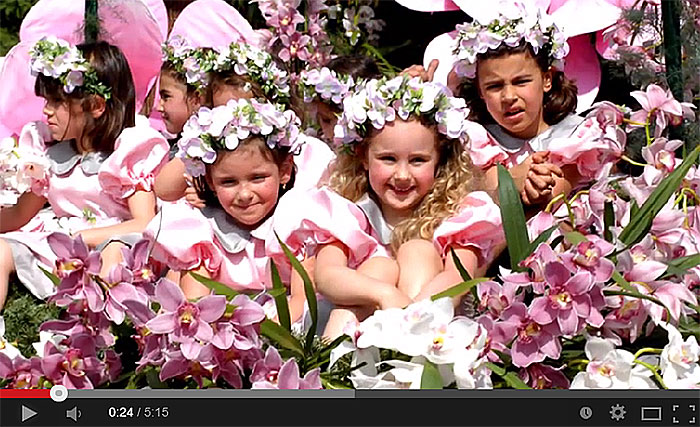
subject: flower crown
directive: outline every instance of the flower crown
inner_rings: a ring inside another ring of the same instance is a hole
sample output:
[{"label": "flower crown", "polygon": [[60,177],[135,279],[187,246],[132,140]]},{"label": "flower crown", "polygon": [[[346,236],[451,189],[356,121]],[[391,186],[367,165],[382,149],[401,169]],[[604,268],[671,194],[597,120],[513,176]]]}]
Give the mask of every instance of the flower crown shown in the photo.
[{"label": "flower crown", "polygon": [[106,101],[111,95],[111,89],[99,80],[96,72],[89,62],[83,56],[79,49],[68,42],[51,36],[43,38],[36,42],[30,50],[30,63],[32,76],[36,76],[40,74],[57,79],[63,84],[63,88],[66,93],[72,93],[76,87],[84,87],[84,91],[102,96]]},{"label": "flower crown", "polygon": [[291,152],[295,153],[302,143],[299,128],[300,121],[291,110],[284,110],[281,105],[244,99],[234,99],[224,105],[210,109],[204,106],[186,122],[178,144],[179,150],[177,156],[183,159],[188,174],[196,176],[205,175],[205,164],[213,164],[217,157],[217,151],[225,150],[232,151],[236,149],[241,141],[255,135],[263,136],[269,149],[288,147]]},{"label": "flower crown", "polygon": [[501,8],[498,17],[487,23],[482,23],[477,20],[456,26],[458,33],[455,42],[454,52],[457,56],[455,71],[459,76],[471,78],[475,77],[477,55],[486,52],[490,49],[496,49],[503,43],[511,47],[517,47],[523,39],[532,46],[536,55],[540,49],[547,49],[552,67],[563,71],[564,63],[563,58],[569,53],[569,47],[565,35],[554,23],[551,17],[539,9],[533,10],[522,4],[510,4]]},{"label": "flower crown", "polygon": [[182,36],[175,36],[162,44],[163,62],[168,64],[178,73],[184,76],[187,84],[193,86],[198,91],[204,90],[209,82],[208,72],[212,70],[216,56],[215,52],[211,49],[207,48],[192,47],[188,43]]},{"label": "flower crown", "polygon": [[300,77],[299,86],[305,102],[311,102],[317,97],[323,100],[332,102],[341,108],[343,99],[349,93],[354,84],[352,76],[337,73],[325,67],[319,69],[305,70],[301,72]]},{"label": "flower crown", "polygon": [[439,132],[450,138],[466,142],[468,138],[467,130],[469,110],[464,99],[452,97],[450,90],[441,84],[433,82],[422,82],[419,77],[400,76],[389,80],[385,78],[369,80],[357,86],[356,90],[343,99],[343,111],[334,129],[335,141],[345,145],[349,145],[366,137],[369,131],[369,124],[376,129],[382,129],[387,122],[396,120],[396,116],[406,121],[411,115],[427,117],[436,124]]},{"label": "flower crown", "polygon": [[250,79],[259,84],[268,98],[277,102],[287,102],[290,95],[287,72],[278,67],[270,54],[259,48],[242,43],[233,42],[229,46],[215,49],[215,54],[212,69],[216,72],[224,72],[232,69],[239,75],[248,75]]}]

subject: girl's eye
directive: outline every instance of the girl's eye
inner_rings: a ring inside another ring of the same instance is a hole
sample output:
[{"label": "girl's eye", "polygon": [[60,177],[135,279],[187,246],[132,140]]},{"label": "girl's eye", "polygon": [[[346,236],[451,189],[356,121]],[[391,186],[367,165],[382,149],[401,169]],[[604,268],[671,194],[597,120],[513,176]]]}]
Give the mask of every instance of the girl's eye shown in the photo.
[{"label": "girl's eye", "polygon": [[503,86],[500,84],[489,84],[491,85],[487,85],[486,88],[487,90],[491,91],[500,89]]},{"label": "girl's eye", "polygon": [[220,185],[229,187],[230,186],[235,186],[237,183],[237,181],[232,179],[226,179],[221,181],[220,180]]},{"label": "girl's eye", "polygon": [[416,164],[422,164],[428,161],[424,158],[413,158],[415,159],[411,159],[411,163]]},{"label": "girl's eye", "polygon": [[386,162],[393,162],[395,161],[395,157],[394,156],[390,156],[384,155],[386,156],[381,156],[380,155],[379,160]]},{"label": "girl's eye", "polygon": [[257,175],[253,177],[253,181],[259,182],[264,180],[267,177],[263,175]]}]

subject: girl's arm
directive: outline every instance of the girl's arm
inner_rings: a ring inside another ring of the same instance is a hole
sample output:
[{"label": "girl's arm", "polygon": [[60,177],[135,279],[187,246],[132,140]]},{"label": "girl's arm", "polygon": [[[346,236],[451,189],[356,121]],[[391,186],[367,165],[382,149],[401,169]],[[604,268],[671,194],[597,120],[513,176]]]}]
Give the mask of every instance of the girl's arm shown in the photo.
[{"label": "girl's arm", "polygon": [[184,196],[188,186],[184,176],[186,172],[184,162],[180,159],[176,157],[169,161],[162,169],[156,177],[154,183],[154,190],[157,197],[166,201],[174,201],[178,200]]},{"label": "girl's arm", "polygon": [[47,199],[32,192],[27,192],[20,196],[17,203],[13,206],[0,208],[0,233],[8,232],[17,230],[28,223],[43,207],[46,203]]},{"label": "girl's arm", "polygon": [[395,284],[386,283],[368,276],[348,267],[348,257],[346,253],[346,249],[342,243],[335,242],[324,246],[318,252],[316,258],[315,281],[318,291],[336,305],[349,306],[363,306],[378,307],[384,309],[395,307],[404,307],[412,302],[410,298],[398,289]]},{"label": "girl's arm", "polygon": [[94,247],[107,240],[115,236],[142,232],[155,215],[156,199],[155,194],[150,191],[139,190],[129,197],[127,200],[132,219],[110,226],[100,227],[84,230],[78,233],[89,247]]}]

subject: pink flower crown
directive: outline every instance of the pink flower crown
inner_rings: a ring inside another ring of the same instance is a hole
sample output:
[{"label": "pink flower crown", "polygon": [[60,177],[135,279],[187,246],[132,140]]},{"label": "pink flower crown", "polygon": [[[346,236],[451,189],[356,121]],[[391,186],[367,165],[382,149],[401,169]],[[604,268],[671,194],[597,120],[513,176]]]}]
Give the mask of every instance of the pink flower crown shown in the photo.
[{"label": "pink flower crown", "polygon": [[458,34],[455,40],[454,52],[458,58],[454,70],[460,77],[475,78],[477,56],[491,49],[496,49],[502,44],[512,47],[518,46],[523,40],[531,45],[535,53],[546,48],[553,68],[564,70],[564,59],[570,50],[565,35],[555,24],[550,15],[538,8],[526,6],[522,3],[514,3],[503,2],[497,17],[487,22],[480,22],[475,18],[473,22],[461,24],[456,26]]},{"label": "pink flower crown", "polygon": [[321,100],[334,103],[339,107],[342,107],[343,98],[350,92],[355,83],[352,76],[337,73],[325,67],[319,69],[303,70],[300,75],[299,86],[305,102],[311,102],[317,97]]},{"label": "pink flower crown", "polygon": [[186,122],[178,144],[179,150],[177,156],[183,159],[188,174],[195,176],[205,175],[205,164],[213,164],[216,160],[218,151],[226,150],[233,151],[238,147],[240,142],[252,136],[258,135],[265,139],[267,146],[271,149],[288,146],[290,152],[295,153],[302,143],[299,129],[300,121],[293,111],[284,109],[281,105],[258,101],[254,99],[234,99],[224,105],[210,109],[204,106]]},{"label": "pink flower crown", "polygon": [[213,69],[216,59],[216,53],[213,49],[190,46],[186,39],[179,35],[173,37],[165,42],[162,46],[163,62],[170,65],[174,70],[185,78],[187,84],[193,86],[196,90],[200,91],[207,87],[209,83],[209,72]]},{"label": "pink flower crown", "polygon": [[66,93],[72,93],[76,87],[84,87],[85,91],[91,93],[99,95],[106,99],[110,99],[111,91],[109,87],[100,81],[94,69],[77,47],[64,40],[51,36],[38,40],[29,51],[31,72],[34,77],[40,74],[59,80],[63,84],[63,88]]},{"label": "pink flower crown", "polygon": [[389,122],[396,120],[397,116],[403,120],[408,120],[410,116],[424,116],[437,125],[438,131],[451,139],[457,139],[463,142],[467,141],[471,122],[467,120],[470,111],[464,99],[451,96],[450,90],[441,84],[433,82],[422,82],[419,77],[399,76],[389,80],[385,78],[368,80],[357,85],[354,91],[343,99],[343,111],[334,129],[335,142],[348,146],[362,139],[368,135],[370,128],[381,129]]}]

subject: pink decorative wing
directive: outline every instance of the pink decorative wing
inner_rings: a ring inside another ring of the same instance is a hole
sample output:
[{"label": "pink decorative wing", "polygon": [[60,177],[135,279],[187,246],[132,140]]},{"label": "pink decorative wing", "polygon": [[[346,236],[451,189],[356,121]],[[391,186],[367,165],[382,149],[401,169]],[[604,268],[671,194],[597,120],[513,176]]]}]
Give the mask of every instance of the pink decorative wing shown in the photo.
[{"label": "pink decorative wing", "polygon": [[603,29],[615,24],[619,20],[621,9],[605,0],[560,0],[553,1],[548,11],[556,23],[568,37],[595,32]]},{"label": "pink decorative wing", "polygon": [[23,126],[28,122],[44,120],[44,116],[42,112],[44,103],[42,99],[34,95],[34,86],[36,78],[31,75],[29,68],[29,51],[34,42],[20,42],[11,49],[6,56],[0,69],[0,80],[6,82],[11,82],[11,89],[9,85],[0,91],[0,122],[11,133],[19,134]]},{"label": "pink decorative wing", "polygon": [[601,73],[600,64],[594,47],[591,43],[587,33],[567,39],[571,50],[565,59],[565,74],[571,79],[575,81],[578,88],[578,99],[577,112],[581,112],[589,108],[593,103],[598,93],[601,79]]},{"label": "pink decorative wing", "polygon": [[167,39],[168,33],[168,14],[163,0],[143,0],[147,6],[158,23],[163,39]]},{"label": "pink decorative wing", "polygon": [[170,37],[178,35],[187,40],[190,45],[205,47],[225,46],[235,41],[242,41],[253,44],[257,43],[259,37],[245,18],[234,8],[223,0],[196,0],[183,9],[173,25]]},{"label": "pink decorative wing", "polygon": [[451,0],[395,0],[401,5],[409,9],[417,11],[425,12],[450,11],[459,10],[459,7]]},{"label": "pink decorative wing", "polygon": [[83,42],[84,38],[83,30],[84,26],[84,1],[64,0],[39,0],[29,11],[23,20],[20,29],[19,37],[21,41],[28,42],[36,41],[45,36],[52,35],[56,37],[61,38],[73,44],[78,44]]},{"label": "pink decorative wing", "polygon": [[427,46],[424,54],[423,65],[426,69],[433,59],[439,59],[439,64],[434,75],[433,81],[438,82],[446,86],[448,75],[456,61],[456,57],[452,51],[454,41],[457,35],[457,31],[452,31],[440,35],[433,39]]}]

